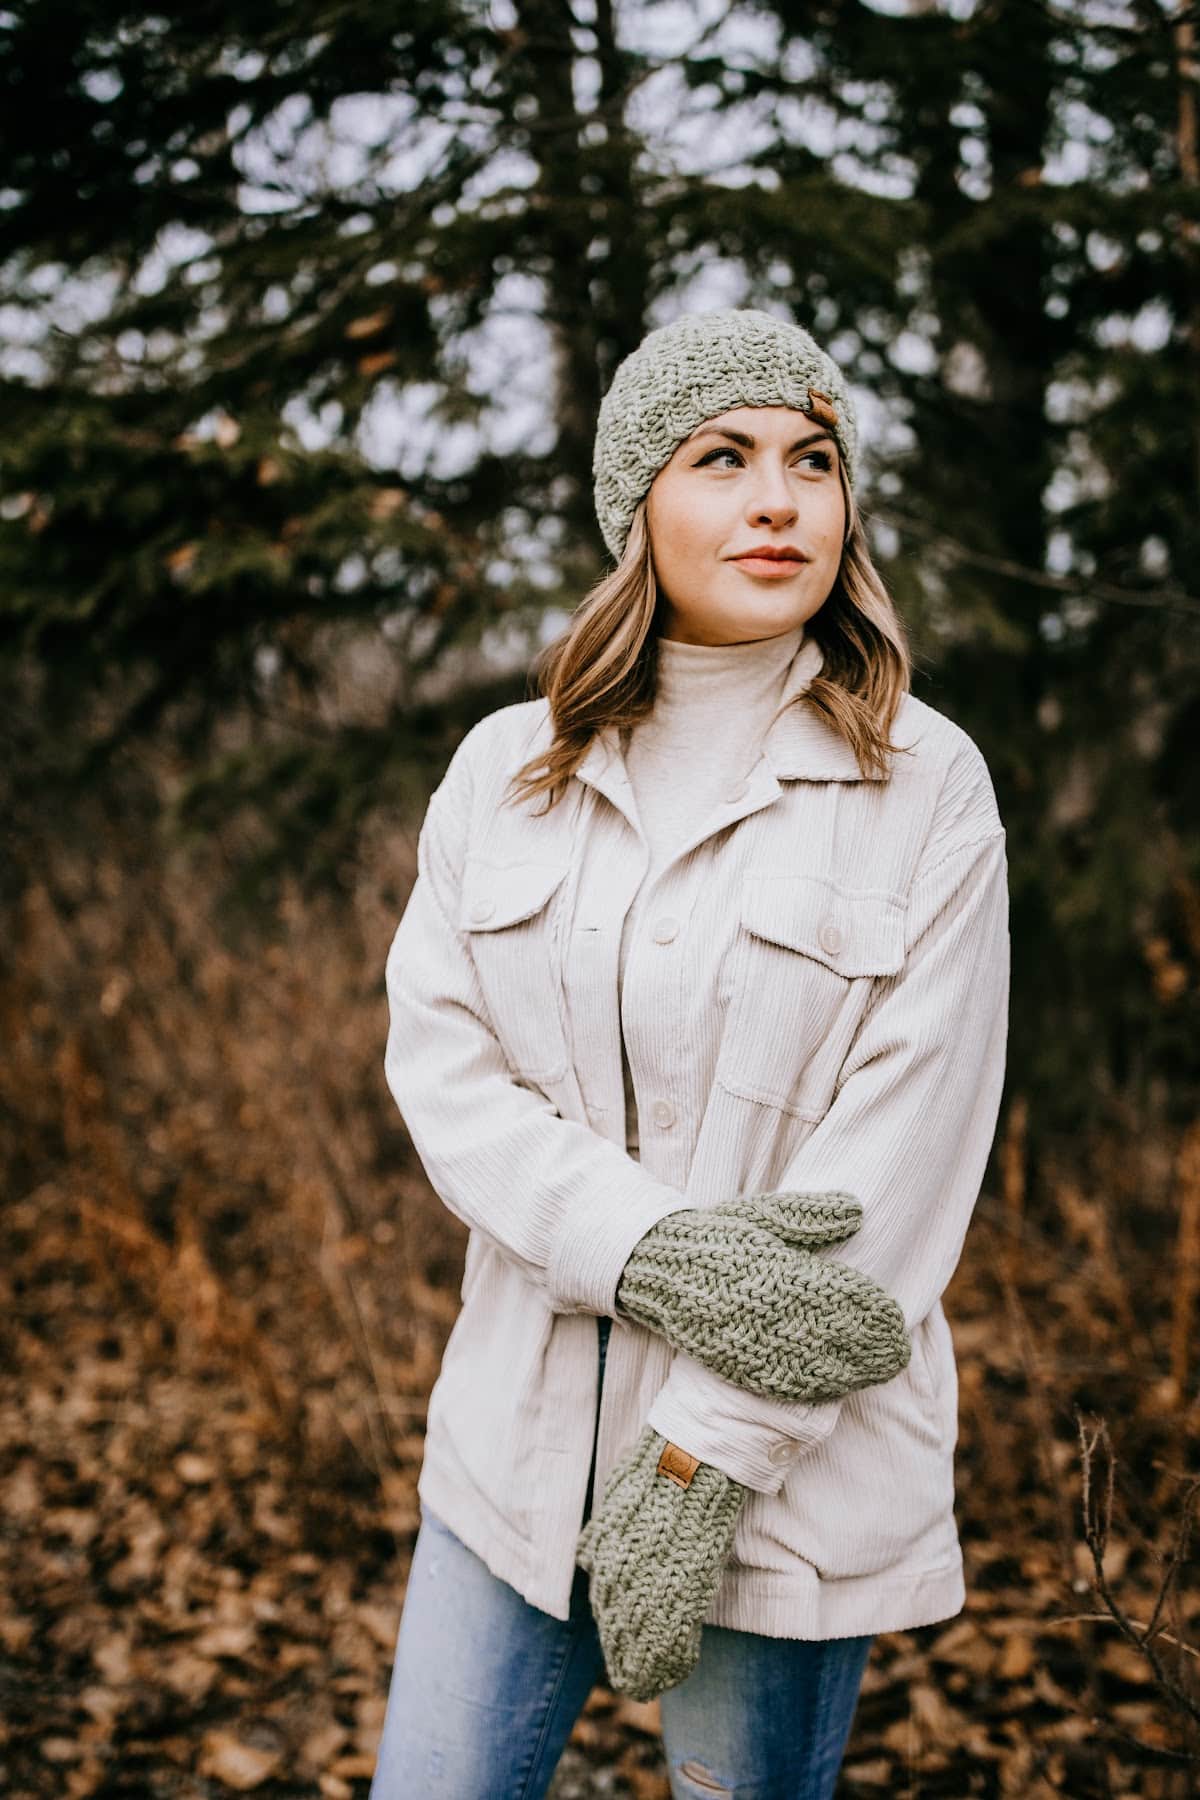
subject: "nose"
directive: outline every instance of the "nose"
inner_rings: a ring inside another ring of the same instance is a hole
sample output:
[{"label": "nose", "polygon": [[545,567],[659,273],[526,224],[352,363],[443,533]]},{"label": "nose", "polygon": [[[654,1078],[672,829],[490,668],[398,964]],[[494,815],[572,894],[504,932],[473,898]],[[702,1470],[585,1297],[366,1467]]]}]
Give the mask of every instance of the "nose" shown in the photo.
[{"label": "nose", "polygon": [[747,521],[752,524],[767,523],[778,526],[794,520],[797,514],[796,503],[782,462],[765,458],[758,464],[757,477],[746,511]]}]

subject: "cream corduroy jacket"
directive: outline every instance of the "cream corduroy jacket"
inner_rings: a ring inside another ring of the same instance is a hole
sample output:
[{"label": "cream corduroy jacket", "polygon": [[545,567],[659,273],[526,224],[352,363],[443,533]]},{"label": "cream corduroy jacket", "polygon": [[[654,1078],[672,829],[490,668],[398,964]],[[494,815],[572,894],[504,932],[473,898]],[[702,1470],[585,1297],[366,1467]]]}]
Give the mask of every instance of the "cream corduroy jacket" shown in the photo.
[{"label": "cream corduroy jacket", "polygon": [[[1006,1058],[1009,953],[1006,839],[987,766],[972,738],[944,715],[906,694],[890,736],[901,747],[890,781],[863,777],[849,748],[803,700],[773,722],[756,763],[658,876],[638,942],[628,947],[623,1022],[639,1112],[640,1162],[626,1154],[617,968],[621,929],[648,862],[616,732],[597,734],[557,807],[500,805],[510,775],[552,736],[546,699],[501,707],[467,732],[429,803],[418,841],[418,875],[388,954],[386,1078],[435,1192],[470,1229],[459,1312],[430,1401],[419,1496],[499,1576],[542,1611],[566,1619],[597,1415],[597,1315],[612,1314],[623,1265],[636,1242],[664,1214],[770,1188],[852,1192],[864,1208],[860,1232],[827,1253],[864,1270],[901,1303],[914,1345],[909,1366],[891,1381],[826,1403],[792,1404],[752,1396],[627,1320],[613,1323],[596,1438],[596,1493],[646,1423],[748,1487],[730,1560],[706,1621],[772,1636],[814,1639],[907,1628],[954,1616],[966,1599],[953,1496],[959,1394],[953,1344],[940,1298],[958,1262],[996,1128]],[[799,693],[822,664],[820,646],[806,638],[789,671],[786,692]]]}]

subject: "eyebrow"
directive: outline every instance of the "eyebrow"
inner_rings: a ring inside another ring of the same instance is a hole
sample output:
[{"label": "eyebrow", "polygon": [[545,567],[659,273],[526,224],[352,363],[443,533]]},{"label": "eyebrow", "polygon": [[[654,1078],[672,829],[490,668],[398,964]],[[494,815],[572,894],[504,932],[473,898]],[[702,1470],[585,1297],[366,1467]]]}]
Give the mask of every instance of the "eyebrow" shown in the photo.
[{"label": "eyebrow", "polygon": [[[692,442],[708,435],[725,437],[742,446],[751,449],[756,447],[757,440],[750,434],[730,428],[705,425],[690,435],[686,442]],[[798,450],[823,440],[836,443],[831,431],[821,429],[806,437],[798,440],[789,447],[785,454],[789,456]]]}]

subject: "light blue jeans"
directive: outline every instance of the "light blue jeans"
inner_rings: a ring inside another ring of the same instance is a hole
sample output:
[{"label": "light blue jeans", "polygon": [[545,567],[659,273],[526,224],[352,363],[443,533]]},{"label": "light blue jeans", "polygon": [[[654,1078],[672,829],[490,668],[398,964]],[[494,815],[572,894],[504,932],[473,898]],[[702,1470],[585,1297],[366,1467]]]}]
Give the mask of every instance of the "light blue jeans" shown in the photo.
[{"label": "light blue jeans", "polygon": [[[597,1630],[589,1607],[586,1570],[576,1568],[568,1621],[561,1621],[529,1605],[425,1507],[417,1536],[399,1632],[383,1731],[370,1800],[541,1800],[592,1687],[606,1678]],[[698,1662],[687,1679],[661,1696],[663,1741],[672,1794],[690,1800],[736,1795],[737,1800],[828,1800],[834,1792],[873,1636],[816,1641],[776,1639],[707,1624]],[[600,1319],[601,1378],[610,1321]],[[594,1457],[584,1517],[591,1513]]]}]

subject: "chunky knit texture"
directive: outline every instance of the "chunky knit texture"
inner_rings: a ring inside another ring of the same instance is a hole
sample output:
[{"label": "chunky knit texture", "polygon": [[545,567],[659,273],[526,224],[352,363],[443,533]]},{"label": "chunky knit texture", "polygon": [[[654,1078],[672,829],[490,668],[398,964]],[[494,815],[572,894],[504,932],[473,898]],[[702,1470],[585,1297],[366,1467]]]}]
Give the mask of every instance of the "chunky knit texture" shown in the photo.
[{"label": "chunky knit texture", "polygon": [[860,1228],[863,1208],[850,1194],[776,1191],[667,1215],[644,1234],[626,1264],[617,1292],[619,1308],[725,1378],[757,1394],[793,1401],[830,1399],[895,1377],[909,1362],[911,1347],[902,1309],[885,1290],[861,1271],[814,1251],[844,1241]]},{"label": "chunky knit texture", "polygon": [[[894,1377],[907,1363],[912,1350],[901,1308],[884,1290],[860,1272],[814,1252],[852,1237],[861,1224],[862,1208],[851,1194],[780,1191],[760,1192],[707,1208],[679,1211],[660,1220],[634,1248],[617,1291],[620,1308],[740,1386],[787,1399],[828,1399]],[[684,1488],[657,1470],[666,1439],[648,1425],[609,1476],[600,1505],[578,1539],[577,1559],[590,1574],[590,1599],[611,1683],[636,1699],[647,1700],[685,1679],[699,1657],[703,1620],[719,1585],[747,1488],[703,1461]]]},{"label": "chunky knit texture", "polygon": [[857,461],[857,425],[849,388],[839,367],[803,327],[753,308],[724,308],[683,317],[653,331],[621,362],[600,405],[593,455],[594,499],[603,537],[614,559],[621,556],[635,507],[675,449],[700,424],[738,406],[786,405],[822,417],[826,409],[811,397],[810,388],[830,403],[837,417],[831,427],[852,487]]},{"label": "chunky knit texture", "polygon": [[649,1700],[685,1679],[699,1658],[703,1618],[714,1598],[733,1539],[737,1519],[748,1490],[710,1465],[701,1464],[686,1489],[656,1471],[666,1440],[649,1426],[642,1431],[632,1452],[611,1470],[601,1504],[579,1537],[577,1559],[590,1574],[589,1592],[610,1684],[637,1700]]}]

